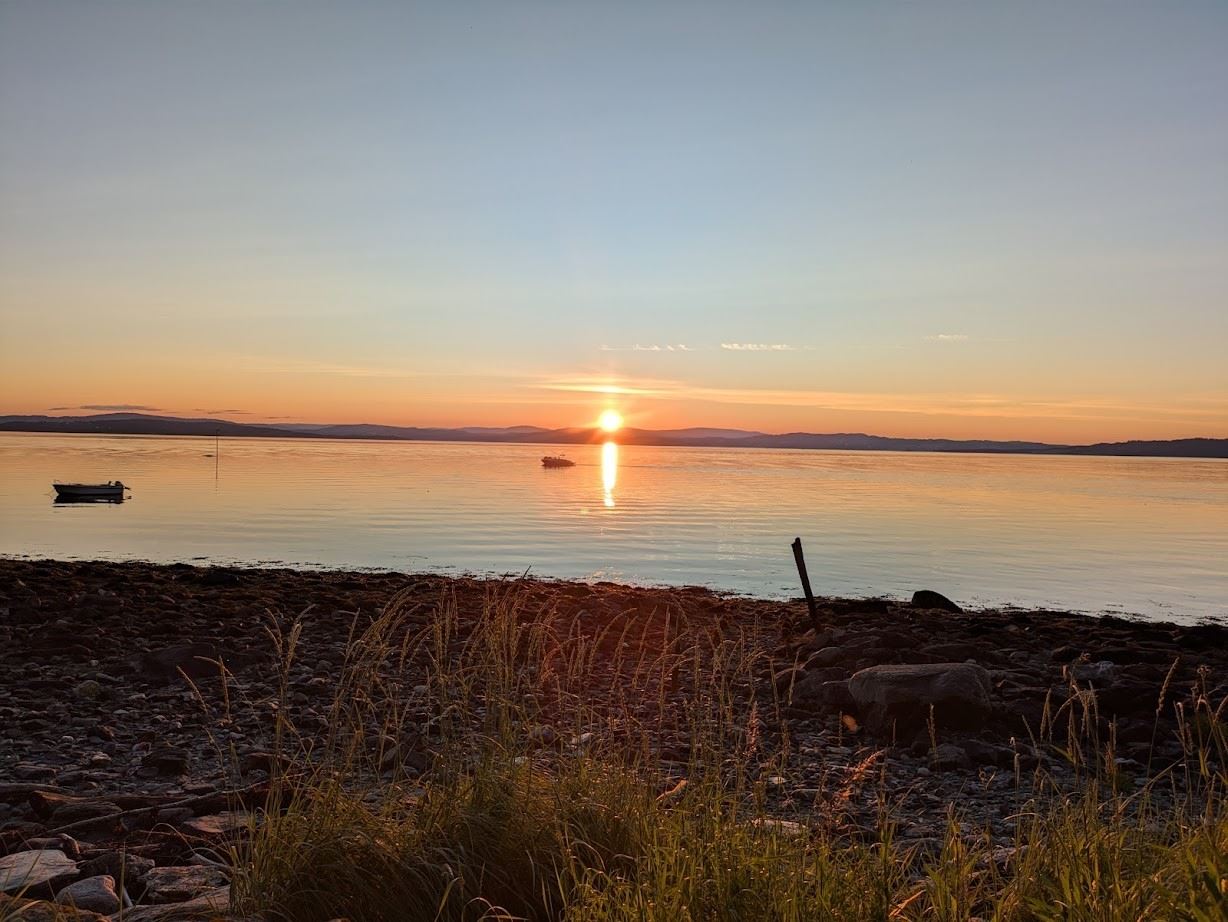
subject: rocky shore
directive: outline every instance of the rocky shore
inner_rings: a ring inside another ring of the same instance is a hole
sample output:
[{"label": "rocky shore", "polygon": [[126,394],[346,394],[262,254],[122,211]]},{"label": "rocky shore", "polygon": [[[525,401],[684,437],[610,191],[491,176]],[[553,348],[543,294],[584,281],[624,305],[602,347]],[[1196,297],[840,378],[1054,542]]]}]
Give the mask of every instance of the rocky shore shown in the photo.
[{"label": "rocky shore", "polygon": [[[847,835],[869,834],[884,807],[891,809],[900,836],[922,848],[939,838],[954,804],[965,821],[1009,849],[1017,814],[1041,774],[1054,792],[1074,783],[1079,772],[1108,771],[1116,784],[1134,785],[1189,758],[1199,700],[1215,710],[1228,698],[1228,628],[1218,625],[1185,626],[1056,612],[1008,610],[965,612],[935,593],[919,593],[912,601],[822,599],[816,627],[803,604],[732,597],[694,588],[657,589],[531,580],[501,581],[397,574],[12,560],[0,560],[0,895],[0,918],[18,895],[78,909],[82,918],[118,915],[129,921],[218,917],[228,906],[227,846],[245,827],[244,811],[269,809],[273,711],[284,706],[300,732],[326,734],[336,681],[356,626],[372,621],[396,593],[422,628],[446,598],[462,630],[473,625],[492,589],[516,593],[521,610],[574,625],[609,648],[591,675],[594,692],[634,714],[649,704],[628,699],[618,652],[631,644],[666,649],[702,635],[713,647],[734,636],[757,652],[757,668],[736,687],[768,738],[788,738],[788,748],[764,746],[758,772],[773,814],[802,828],[819,814]],[[406,689],[408,712],[424,727],[417,749],[396,753],[399,767],[430,779],[432,706]],[[667,777],[685,778],[687,731],[674,727],[653,737],[654,755]],[[571,715],[545,710],[533,732],[543,745],[583,745]],[[284,689],[269,627],[293,621],[302,625]],[[1046,740],[1100,740],[1110,764],[1084,765]],[[51,904],[28,905],[20,918],[53,918]],[[681,702],[695,689],[669,688]]]}]

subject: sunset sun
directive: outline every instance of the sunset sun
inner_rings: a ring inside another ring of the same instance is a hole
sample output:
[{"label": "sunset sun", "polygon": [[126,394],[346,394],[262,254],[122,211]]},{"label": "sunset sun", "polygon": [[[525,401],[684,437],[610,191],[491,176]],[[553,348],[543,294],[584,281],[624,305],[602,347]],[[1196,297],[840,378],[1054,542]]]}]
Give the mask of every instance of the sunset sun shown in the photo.
[{"label": "sunset sun", "polygon": [[598,421],[599,427],[606,432],[612,433],[617,431],[623,426],[623,416],[617,411],[612,409],[608,409],[600,414]]}]

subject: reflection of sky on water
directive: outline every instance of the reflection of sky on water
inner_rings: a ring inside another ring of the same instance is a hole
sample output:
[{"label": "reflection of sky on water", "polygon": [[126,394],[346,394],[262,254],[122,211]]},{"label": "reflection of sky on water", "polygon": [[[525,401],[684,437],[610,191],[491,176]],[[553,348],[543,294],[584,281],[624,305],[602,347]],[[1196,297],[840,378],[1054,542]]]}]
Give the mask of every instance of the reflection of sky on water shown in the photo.
[{"label": "reflection of sky on water", "polygon": [[[1218,461],[667,448],[602,444],[566,447],[576,468],[544,471],[541,445],[222,439],[216,460],[213,439],[0,434],[0,555],[229,561],[450,571],[523,572],[564,577],[611,576],[629,581],[706,585],[763,595],[798,594],[789,542],[801,535],[817,594],[908,596],[915,588],[934,588],[970,605],[1002,602],[1137,612],[1175,618],[1224,614],[1228,599],[1228,463]],[[131,487],[124,504],[55,504],[51,481],[102,482],[118,478]]]}]

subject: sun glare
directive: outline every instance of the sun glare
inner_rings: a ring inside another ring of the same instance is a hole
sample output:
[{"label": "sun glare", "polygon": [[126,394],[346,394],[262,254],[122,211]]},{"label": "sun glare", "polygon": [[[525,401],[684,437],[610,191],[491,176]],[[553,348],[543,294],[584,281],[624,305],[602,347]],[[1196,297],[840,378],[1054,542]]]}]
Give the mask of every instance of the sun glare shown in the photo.
[{"label": "sun glare", "polygon": [[621,414],[615,410],[611,409],[607,409],[599,415],[598,424],[602,430],[612,433],[620,429],[623,424],[623,418]]}]

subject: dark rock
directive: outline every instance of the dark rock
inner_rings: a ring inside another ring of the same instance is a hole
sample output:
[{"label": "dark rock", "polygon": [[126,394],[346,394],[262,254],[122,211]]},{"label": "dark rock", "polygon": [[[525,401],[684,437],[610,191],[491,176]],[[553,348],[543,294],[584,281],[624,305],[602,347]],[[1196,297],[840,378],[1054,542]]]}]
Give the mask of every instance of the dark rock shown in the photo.
[{"label": "dark rock", "polygon": [[971,763],[967,752],[958,745],[947,743],[938,745],[929,752],[929,762],[931,767],[940,770],[952,770],[968,768]]},{"label": "dark rock", "polygon": [[1156,734],[1155,722],[1137,718],[1135,719],[1124,719],[1117,722],[1116,737],[1119,743],[1149,745]]},{"label": "dark rock", "polygon": [[74,860],[81,860],[81,847],[79,842],[66,834],[59,834],[54,836],[34,837],[26,840],[25,846],[30,849],[57,849],[61,851],[68,857]]},{"label": "dark rock", "polygon": [[92,679],[87,679],[77,684],[74,689],[74,693],[79,699],[87,701],[95,701],[102,695],[102,688],[100,683]]},{"label": "dark rock", "polygon": [[99,801],[88,801],[84,802],[68,803],[56,808],[52,813],[50,819],[55,826],[64,826],[85,820],[98,819],[115,815],[121,812],[120,807],[113,802]]},{"label": "dark rock", "polygon": [[973,764],[990,766],[1007,767],[1013,765],[1014,751],[1008,747],[996,745],[975,739],[962,740],[960,746]]},{"label": "dark rock", "polygon": [[190,755],[187,751],[173,747],[159,747],[150,751],[141,762],[144,768],[153,769],[156,773],[164,775],[176,775],[183,774],[187,769]]},{"label": "dark rock", "polygon": [[855,707],[855,702],[849,689],[849,683],[846,679],[842,681],[825,681],[819,689],[818,700],[832,709],[850,713]]},{"label": "dark rock", "polygon": [[210,892],[226,885],[229,881],[222,869],[214,867],[191,866],[193,867],[157,867],[149,871],[145,876],[146,892],[145,899],[152,904],[180,903]]},{"label": "dark rock", "polygon": [[201,573],[198,581],[202,586],[223,587],[231,587],[240,585],[241,580],[238,574],[230,570],[209,567]]},{"label": "dark rock", "polygon": [[58,809],[66,805],[82,802],[83,798],[57,790],[35,788],[26,792],[28,802],[35,815],[41,818],[48,818]]},{"label": "dark rock", "polygon": [[13,778],[26,781],[42,781],[49,780],[55,777],[57,771],[54,767],[39,763],[19,762],[10,769]]},{"label": "dark rock", "polygon": [[781,694],[787,695],[792,687],[806,675],[806,671],[804,667],[800,666],[794,666],[778,671],[773,677],[773,684],[777,692]]},{"label": "dark rock", "polygon": [[230,904],[230,887],[226,886],[205,892],[192,899],[167,905],[144,905],[133,908],[124,915],[124,922],[186,922],[190,920],[208,920],[212,922],[216,920],[234,918],[226,914]]},{"label": "dark rock", "polygon": [[926,727],[931,717],[938,726],[962,729],[978,729],[983,726],[992,709],[990,676],[982,666],[966,663],[873,666],[856,673],[849,681],[849,688],[860,715],[873,732],[890,733],[894,728],[902,738],[909,738]]},{"label": "dark rock", "polygon": [[1114,662],[1102,661],[1075,664],[1070,667],[1070,674],[1075,681],[1082,683],[1092,683],[1099,687],[1111,682],[1118,676],[1119,668]]},{"label": "dark rock", "polygon": [[149,678],[167,680],[172,679],[182,673],[190,678],[196,678],[219,675],[218,661],[222,658],[222,651],[212,643],[202,642],[193,642],[163,648],[143,654],[139,658],[137,666],[139,672]]},{"label": "dark rock", "polygon": [[798,705],[816,705],[839,706],[832,700],[833,694],[828,685],[841,685],[845,690],[845,696],[838,696],[841,703],[847,700],[847,671],[839,667],[826,668],[806,671],[794,685],[791,703]]},{"label": "dark rock", "polygon": [[806,675],[806,681],[816,683],[825,683],[831,681],[838,681],[847,680],[850,671],[840,665],[807,670]]},{"label": "dark rock", "polygon": [[35,897],[49,896],[57,890],[75,879],[78,875],[78,864],[58,849],[33,849],[17,852],[0,858],[0,893],[16,894]]},{"label": "dark rock", "polygon": [[813,655],[809,657],[806,663],[806,668],[831,666],[846,658],[847,654],[844,648],[835,646],[829,646],[818,650]]},{"label": "dark rock", "polygon": [[909,649],[915,647],[918,641],[916,637],[909,633],[900,631],[883,634],[877,641],[876,645],[878,649],[896,651]]},{"label": "dark rock", "polygon": [[968,642],[946,642],[927,645],[921,648],[924,653],[937,657],[938,661],[953,662],[972,660],[979,661],[987,659],[985,648]]},{"label": "dark rock", "polygon": [[289,758],[264,750],[255,750],[245,754],[241,761],[240,770],[245,775],[255,771],[262,771],[266,773],[272,773],[275,768],[285,768],[289,766],[290,762]]},{"label": "dark rock", "polygon": [[252,815],[244,811],[226,811],[221,813],[204,816],[190,818],[179,824],[182,830],[192,835],[207,837],[221,837],[230,836],[247,830],[252,820]]},{"label": "dark rock", "polygon": [[154,813],[141,817],[135,817],[129,820],[129,824],[138,824],[143,828],[149,826],[161,824],[177,825],[193,818],[195,814],[190,807],[171,807],[160,808]]},{"label": "dark rock", "polygon": [[1120,676],[1105,687],[1096,689],[1096,694],[1102,716],[1111,717],[1140,716],[1154,713],[1158,705],[1160,688],[1159,684],[1124,676]]},{"label": "dark rock", "polygon": [[951,613],[962,613],[962,609],[955,603],[940,593],[930,590],[919,590],[914,593],[911,602],[912,607],[917,608],[942,610]]},{"label": "dark rock", "polygon": [[81,873],[86,876],[109,875],[127,889],[132,890],[155,865],[154,861],[129,852],[108,851],[83,863],[80,869]]},{"label": "dark rock", "polygon": [[105,914],[117,913],[121,908],[121,902],[116,890],[116,881],[109,874],[83,878],[63,888],[56,893],[55,902],[75,908]]},{"label": "dark rock", "polygon": [[22,922],[111,922],[112,917],[99,914],[88,910],[80,909],[68,911],[65,906],[48,901],[11,897],[0,894],[0,919],[13,919]]}]

